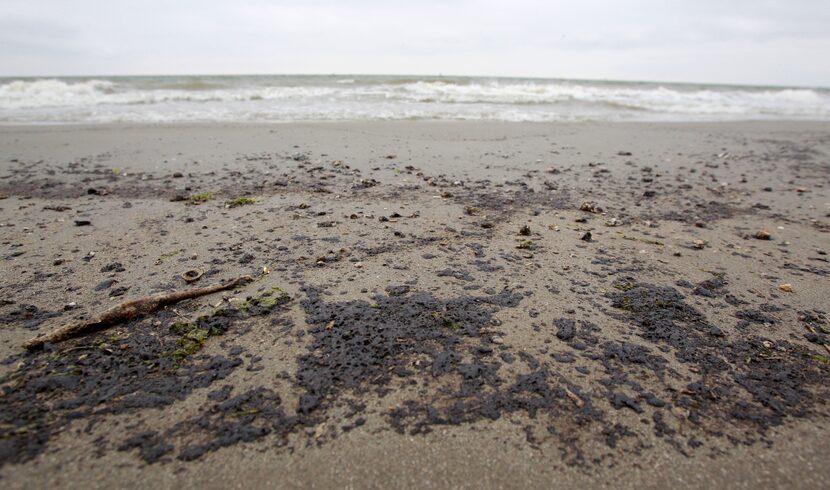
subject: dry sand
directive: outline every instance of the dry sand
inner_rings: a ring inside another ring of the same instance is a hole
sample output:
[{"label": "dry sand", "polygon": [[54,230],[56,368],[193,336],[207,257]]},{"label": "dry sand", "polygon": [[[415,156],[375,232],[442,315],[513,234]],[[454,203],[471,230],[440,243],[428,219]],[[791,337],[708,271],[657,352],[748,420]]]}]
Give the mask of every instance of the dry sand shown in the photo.
[{"label": "dry sand", "polygon": [[[0,287],[0,385],[0,477],[4,488],[70,487],[249,488],[561,487],[826,488],[829,474],[827,311],[830,295],[830,123],[535,124],[513,123],[399,122],[257,125],[3,127],[0,131],[0,238],[4,247]],[[29,353],[19,347],[24,340],[69,321],[93,315],[124,299],[190,287],[179,275],[188,270],[204,272],[197,286],[252,273],[260,278],[238,289],[180,303],[136,321]]]}]

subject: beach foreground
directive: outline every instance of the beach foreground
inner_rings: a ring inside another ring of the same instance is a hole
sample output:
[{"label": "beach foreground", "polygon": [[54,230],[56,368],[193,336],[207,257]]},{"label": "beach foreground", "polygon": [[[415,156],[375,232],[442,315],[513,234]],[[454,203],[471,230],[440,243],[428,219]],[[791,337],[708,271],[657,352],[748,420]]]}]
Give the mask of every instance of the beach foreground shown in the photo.
[{"label": "beach foreground", "polygon": [[[303,487],[616,487],[824,488],[830,475],[828,311],[830,294],[830,122],[643,123],[499,123],[403,121],[266,125],[0,127],[0,236],[2,240],[0,474],[4,488],[59,487]],[[212,284],[244,275],[256,278],[242,287],[169,306],[142,319],[29,352],[19,346],[34,335],[142,295]],[[180,276],[191,269],[202,276],[190,285]]]}]

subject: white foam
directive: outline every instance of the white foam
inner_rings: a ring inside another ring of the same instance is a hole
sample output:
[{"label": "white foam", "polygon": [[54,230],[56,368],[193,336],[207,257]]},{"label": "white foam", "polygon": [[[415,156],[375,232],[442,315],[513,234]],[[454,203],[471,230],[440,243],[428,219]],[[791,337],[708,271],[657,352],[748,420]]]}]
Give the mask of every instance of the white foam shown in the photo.
[{"label": "white foam", "polygon": [[151,79],[137,78],[109,79],[36,79],[0,81],[0,123],[89,122],[265,121],[367,119],[485,119],[519,121],[575,120],[586,119],[693,120],[795,118],[830,119],[830,92],[822,89],[770,89],[674,85],[473,78],[444,80],[411,78],[365,77],[338,79],[323,77],[159,77]]}]

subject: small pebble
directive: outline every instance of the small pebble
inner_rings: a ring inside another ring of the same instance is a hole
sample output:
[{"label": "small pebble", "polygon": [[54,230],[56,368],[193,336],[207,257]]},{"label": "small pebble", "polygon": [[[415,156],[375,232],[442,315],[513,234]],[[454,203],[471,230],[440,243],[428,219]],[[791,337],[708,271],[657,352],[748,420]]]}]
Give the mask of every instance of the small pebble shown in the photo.
[{"label": "small pebble", "polygon": [[763,240],[770,240],[771,236],[770,232],[766,229],[762,229],[758,231],[757,231],[754,236],[756,239]]}]

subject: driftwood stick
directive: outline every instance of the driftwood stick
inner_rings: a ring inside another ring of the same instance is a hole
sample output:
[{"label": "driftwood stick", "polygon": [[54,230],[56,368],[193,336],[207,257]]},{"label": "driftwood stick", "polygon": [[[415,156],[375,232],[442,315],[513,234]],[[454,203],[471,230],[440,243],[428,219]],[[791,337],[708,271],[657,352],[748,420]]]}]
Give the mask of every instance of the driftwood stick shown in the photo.
[{"label": "driftwood stick", "polygon": [[223,290],[230,289],[253,280],[250,276],[243,276],[233,280],[200,288],[157,294],[138,298],[124,302],[105,311],[101,314],[93,318],[64,325],[51,331],[28,340],[22,346],[28,349],[38,348],[47,342],[56,343],[86,332],[126,322],[149,314],[164,306],[188,299],[206,295]]}]

